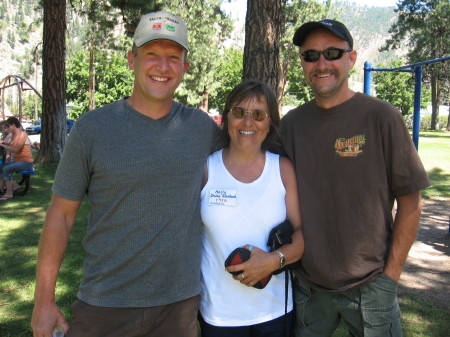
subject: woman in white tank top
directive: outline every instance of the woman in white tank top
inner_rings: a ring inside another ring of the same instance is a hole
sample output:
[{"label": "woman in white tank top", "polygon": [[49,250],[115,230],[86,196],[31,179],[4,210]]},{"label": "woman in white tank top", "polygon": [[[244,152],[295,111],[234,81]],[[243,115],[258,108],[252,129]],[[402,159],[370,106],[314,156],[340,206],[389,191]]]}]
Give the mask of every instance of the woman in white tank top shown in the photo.
[{"label": "woman in white tank top", "polygon": [[[278,139],[279,114],[277,101],[272,90],[262,82],[248,81],[242,83],[232,90],[228,96],[222,116],[222,140],[224,148],[209,156],[201,194],[201,214],[204,225],[202,263],[202,296],[200,306],[202,337],[283,337],[286,321],[290,325],[292,314],[292,289],[288,295],[288,314],[285,316],[285,273],[272,276],[268,284],[262,289],[252,287],[260,280],[270,275],[283,264],[290,264],[300,259],[304,248],[297,186],[293,164],[287,159],[267,151]],[[271,229],[283,222],[287,217],[294,228],[291,244],[284,245],[276,252],[268,252],[267,241]],[[239,246],[251,250],[251,257],[247,262],[224,269],[224,261],[233,250]],[[239,272],[235,277],[229,272]]]}]

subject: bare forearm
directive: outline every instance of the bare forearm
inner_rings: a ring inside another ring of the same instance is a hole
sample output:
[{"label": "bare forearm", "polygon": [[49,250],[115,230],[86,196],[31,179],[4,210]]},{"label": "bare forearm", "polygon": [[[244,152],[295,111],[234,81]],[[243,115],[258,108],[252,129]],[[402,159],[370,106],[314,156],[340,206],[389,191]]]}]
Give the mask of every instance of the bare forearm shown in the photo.
[{"label": "bare forearm", "polygon": [[55,303],[55,290],[59,269],[66,249],[70,234],[80,203],[64,199],[54,195],[51,205],[48,210],[39,247],[38,262],[36,275],[35,302],[31,323],[34,337],[49,336],[56,325],[60,325],[66,333],[69,327],[62,313]]},{"label": "bare forearm", "polygon": [[64,226],[52,221],[47,221],[44,227],[40,242],[37,268],[36,275],[36,279],[35,300],[37,303],[43,301],[54,301],[54,291],[59,270],[67,245],[70,234]]},{"label": "bare forearm", "polygon": [[410,249],[415,239],[419,223],[421,211],[421,201],[419,191],[397,199],[397,212],[395,218],[392,240],[387,262],[384,271],[387,275],[396,281],[399,281],[402,270]]},{"label": "bare forearm", "polygon": [[290,264],[296,262],[302,257],[304,250],[304,242],[302,230],[300,228],[295,230],[292,236],[292,243],[290,244],[283,245],[280,249],[284,254],[286,258],[286,264]]},{"label": "bare forearm", "polygon": [[47,213],[43,230],[40,241],[36,277],[35,302],[38,303],[42,301],[54,301],[54,291],[59,270],[67,245],[78,207],[77,203],[69,202],[70,206],[69,211],[63,211],[65,202],[61,202],[61,198],[55,197]]}]

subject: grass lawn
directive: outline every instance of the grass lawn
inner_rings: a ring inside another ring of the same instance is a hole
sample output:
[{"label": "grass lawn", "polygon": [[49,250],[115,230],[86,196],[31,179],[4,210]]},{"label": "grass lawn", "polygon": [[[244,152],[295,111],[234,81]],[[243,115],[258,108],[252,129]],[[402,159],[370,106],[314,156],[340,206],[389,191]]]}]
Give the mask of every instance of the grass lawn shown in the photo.
[{"label": "grass lawn", "polygon": [[421,132],[418,146],[419,150],[419,154],[428,173],[433,185],[423,191],[423,197],[427,199],[450,199],[450,133],[443,131],[429,131],[427,132]]},{"label": "grass lawn", "polygon": [[[56,166],[56,164],[36,164],[37,174],[31,177],[32,188],[25,197],[13,199],[7,202],[0,203],[0,337],[28,337],[32,335],[29,325],[33,306],[34,278],[38,241],[47,208],[50,201],[50,191]],[[450,133],[442,132],[426,132],[420,134],[419,153],[434,185],[424,191],[424,198],[450,198]],[[61,270],[57,286],[57,302],[66,316],[70,319],[70,306],[75,299],[79,281],[80,281],[83,256],[81,244],[88,216],[89,206],[87,202],[83,202],[78,215]],[[450,329],[450,313],[430,304],[408,295],[400,298],[400,303],[403,315],[404,336],[416,336],[441,337],[448,336]],[[343,337],[348,335],[341,325],[333,337]]]}]

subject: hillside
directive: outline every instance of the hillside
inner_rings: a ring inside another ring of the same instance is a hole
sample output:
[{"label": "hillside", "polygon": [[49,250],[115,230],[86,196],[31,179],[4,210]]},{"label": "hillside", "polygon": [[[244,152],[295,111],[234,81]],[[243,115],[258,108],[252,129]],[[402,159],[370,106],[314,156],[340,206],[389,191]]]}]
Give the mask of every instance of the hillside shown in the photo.
[{"label": "hillside", "polygon": [[42,10],[36,9],[38,0],[0,0],[0,55],[2,62],[0,69],[0,80],[8,75],[21,73],[21,69],[25,64],[33,62],[33,52],[36,48],[37,44],[42,41],[42,23],[41,25]]},{"label": "hillside", "polygon": [[389,35],[388,31],[392,24],[396,21],[397,15],[394,11],[394,7],[376,7],[358,6],[351,2],[339,2],[335,4],[339,11],[338,20],[344,22],[351,32],[354,39],[354,47],[358,52],[358,58],[355,67],[357,74],[353,76],[353,80],[363,81],[363,72],[364,62],[368,61],[374,66],[380,63],[386,63],[389,59],[398,58],[405,54],[404,50],[381,52],[377,51],[384,44]]}]

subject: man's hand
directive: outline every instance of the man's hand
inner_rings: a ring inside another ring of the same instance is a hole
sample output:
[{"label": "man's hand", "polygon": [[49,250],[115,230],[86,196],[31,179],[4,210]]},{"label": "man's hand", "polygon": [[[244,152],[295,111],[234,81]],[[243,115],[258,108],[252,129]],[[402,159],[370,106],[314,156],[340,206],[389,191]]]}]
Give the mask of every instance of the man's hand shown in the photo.
[{"label": "man's hand", "polygon": [[66,335],[69,328],[69,325],[65,319],[65,318],[58,306],[54,303],[44,305],[40,305],[36,304],[33,311],[31,323],[32,328],[33,332],[33,337],[52,337],[54,328],[59,325],[63,330]]}]

